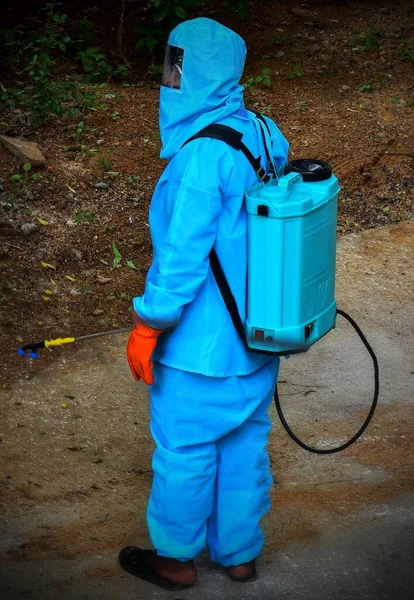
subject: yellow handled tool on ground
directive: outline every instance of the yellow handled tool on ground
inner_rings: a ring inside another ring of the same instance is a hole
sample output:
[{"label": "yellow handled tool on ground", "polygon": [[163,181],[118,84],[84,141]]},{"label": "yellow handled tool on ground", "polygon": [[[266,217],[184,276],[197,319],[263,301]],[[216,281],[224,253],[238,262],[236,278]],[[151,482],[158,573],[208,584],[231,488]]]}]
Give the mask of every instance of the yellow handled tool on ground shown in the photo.
[{"label": "yellow handled tool on ground", "polygon": [[72,337],[58,338],[49,340],[45,340],[25,345],[18,348],[16,353],[20,356],[28,356],[31,358],[38,358],[38,354],[36,351],[43,348],[50,348],[72,343],[91,338],[127,332],[131,331],[131,327],[127,328],[122,328],[89,334],[82,335],[77,337]]}]

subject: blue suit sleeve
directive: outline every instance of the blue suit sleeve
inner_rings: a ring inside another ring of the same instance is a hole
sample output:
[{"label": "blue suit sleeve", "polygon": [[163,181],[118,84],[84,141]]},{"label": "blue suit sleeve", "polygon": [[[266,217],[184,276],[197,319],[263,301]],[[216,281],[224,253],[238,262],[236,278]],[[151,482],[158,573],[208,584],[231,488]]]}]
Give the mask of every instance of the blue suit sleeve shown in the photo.
[{"label": "blue suit sleeve", "polygon": [[[169,211],[169,223],[156,246],[153,264],[148,274],[144,295],[133,300],[134,309],[145,322],[155,328],[164,329],[174,326],[179,320],[185,306],[193,300],[207,276],[209,269],[209,254],[215,242],[218,220],[222,207],[223,186],[229,174],[229,154],[223,144],[214,140],[197,140],[182,150],[175,169],[170,170],[167,186],[156,208]],[[157,219],[155,208],[151,219]]]}]

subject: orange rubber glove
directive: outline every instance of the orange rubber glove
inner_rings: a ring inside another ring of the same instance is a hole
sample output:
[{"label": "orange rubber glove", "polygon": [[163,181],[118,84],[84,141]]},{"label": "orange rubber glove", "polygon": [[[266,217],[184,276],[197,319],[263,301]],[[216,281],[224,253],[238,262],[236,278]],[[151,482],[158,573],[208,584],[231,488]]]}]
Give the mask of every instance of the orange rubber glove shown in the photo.
[{"label": "orange rubber glove", "polygon": [[163,329],[155,329],[141,321],[135,312],[134,317],[135,326],[130,335],[127,345],[127,358],[130,369],[135,380],[143,380],[146,385],[151,385],[154,383],[153,370],[153,365],[151,361],[151,357],[156,347],[158,338],[164,331]]}]

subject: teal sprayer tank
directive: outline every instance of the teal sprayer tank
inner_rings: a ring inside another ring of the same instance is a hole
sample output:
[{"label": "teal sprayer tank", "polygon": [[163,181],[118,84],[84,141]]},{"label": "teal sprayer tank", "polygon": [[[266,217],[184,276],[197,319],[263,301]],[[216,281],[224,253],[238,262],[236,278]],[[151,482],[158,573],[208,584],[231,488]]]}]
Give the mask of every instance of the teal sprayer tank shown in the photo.
[{"label": "teal sprayer tank", "polygon": [[336,314],[335,289],[335,269],[337,204],[340,187],[328,164],[322,161],[302,159],[289,162],[285,170],[285,174],[277,180],[259,184],[246,191],[246,203],[248,214],[248,280],[247,313],[245,329],[248,346],[254,350],[282,354],[303,352],[335,326]]}]

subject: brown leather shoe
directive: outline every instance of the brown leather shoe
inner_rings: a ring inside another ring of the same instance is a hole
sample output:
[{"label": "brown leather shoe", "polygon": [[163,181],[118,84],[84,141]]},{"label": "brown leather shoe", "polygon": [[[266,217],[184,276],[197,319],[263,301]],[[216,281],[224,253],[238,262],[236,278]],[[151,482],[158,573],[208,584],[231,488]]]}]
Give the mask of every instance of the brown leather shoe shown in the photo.
[{"label": "brown leather shoe", "polygon": [[235,581],[244,582],[253,581],[257,578],[257,574],[254,559],[252,561],[238,565],[225,567],[225,569],[230,578]]}]

